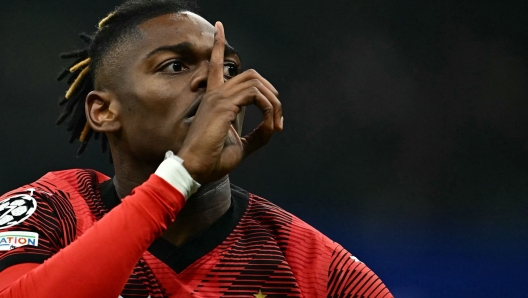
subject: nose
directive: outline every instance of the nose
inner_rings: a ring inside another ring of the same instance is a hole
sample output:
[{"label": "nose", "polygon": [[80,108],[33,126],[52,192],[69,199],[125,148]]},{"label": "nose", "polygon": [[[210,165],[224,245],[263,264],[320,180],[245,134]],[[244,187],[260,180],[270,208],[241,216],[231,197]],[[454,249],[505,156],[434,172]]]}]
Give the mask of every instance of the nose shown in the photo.
[{"label": "nose", "polygon": [[207,87],[208,72],[209,66],[209,61],[204,61],[200,63],[199,63],[191,79],[191,90],[194,92],[198,91],[202,89],[206,89]]}]

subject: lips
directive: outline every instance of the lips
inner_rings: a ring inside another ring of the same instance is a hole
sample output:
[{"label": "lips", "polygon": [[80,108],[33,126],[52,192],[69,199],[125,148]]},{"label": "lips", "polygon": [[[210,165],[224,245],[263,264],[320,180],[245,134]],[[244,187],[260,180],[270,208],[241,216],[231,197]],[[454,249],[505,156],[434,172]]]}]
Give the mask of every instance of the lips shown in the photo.
[{"label": "lips", "polygon": [[196,100],[190,105],[187,113],[185,113],[185,118],[187,119],[191,118],[195,116],[201,102],[203,98],[203,95],[199,95]]}]

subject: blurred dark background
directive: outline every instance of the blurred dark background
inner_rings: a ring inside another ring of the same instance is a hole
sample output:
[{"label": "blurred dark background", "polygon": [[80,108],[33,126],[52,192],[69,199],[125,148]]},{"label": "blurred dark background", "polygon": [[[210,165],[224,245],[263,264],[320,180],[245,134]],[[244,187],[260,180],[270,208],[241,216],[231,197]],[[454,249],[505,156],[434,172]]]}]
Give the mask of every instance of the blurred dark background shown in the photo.
[{"label": "blurred dark background", "polygon": [[[245,161],[231,176],[233,182],[274,202],[303,219],[348,249],[377,273],[397,297],[528,297],[528,116],[528,1],[380,1],[314,1],[200,1],[201,13],[210,21],[223,20],[229,42],[240,51],[245,68],[255,68],[280,90],[285,116],[285,131],[275,136],[268,146]],[[0,9],[0,191],[4,192],[36,179],[48,171],[76,167],[89,167],[113,175],[107,156],[99,153],[99,144],[92,144],[81,158],[74,157],[78,144],[70,146],[65,128],[53,125],[59,112],[57,100],[66,90],[66,85],[53,79],[65,64],[57,54],[83,46],[76,34],[83,32],[92,32],[99,20],[121,2],[116,0],[46,1],[1,1]],[[260,119],[256,109],[250,109],[245,128],[251,129]]]}]

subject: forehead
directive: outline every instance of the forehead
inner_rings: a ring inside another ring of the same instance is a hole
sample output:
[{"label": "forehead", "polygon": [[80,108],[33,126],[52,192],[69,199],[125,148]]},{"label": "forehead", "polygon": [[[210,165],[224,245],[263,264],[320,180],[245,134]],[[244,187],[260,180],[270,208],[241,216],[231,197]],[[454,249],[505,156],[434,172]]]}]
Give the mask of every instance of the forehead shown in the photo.
[{"label": "forehead", "polygon": [[183,42],[189,42],[197,47],[205,46],[212,47],[214,39],[215,28],[210,23],[200,16],[190,12],[180,12],[159,16],[144,22],[138,26],[142,36],[142,47],[145,51],[162,45],[177,44]]},{"label": "forehead", "polygon": [[[148,55],[157,49],[169,46],[173,46],[184,43],[189,44],[193,51],[194,58],[203,59],[209,59],[214,42],[215,27],[196,13],[186,12],[173,13],[162,15],[148,20],[141,23],[135,27],[131,34],[126,35],[109,51],[105,55],[102,61],[99,72],[95,79],[95,83],[99,88],[111,86],[115,88],[120,88],[126,85],[120,80],[123,78],[128,78],[142,68],[148,66]],[[125,80],[125,82],[130,82],[130,80]]]}]

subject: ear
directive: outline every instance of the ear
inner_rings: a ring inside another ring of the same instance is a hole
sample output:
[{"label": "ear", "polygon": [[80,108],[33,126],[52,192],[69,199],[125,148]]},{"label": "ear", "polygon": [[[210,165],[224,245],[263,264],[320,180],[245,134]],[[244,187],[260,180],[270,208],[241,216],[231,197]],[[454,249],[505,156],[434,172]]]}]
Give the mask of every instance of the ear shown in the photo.
[{"label": "ear", "polygon": [[104,91],[91,91],[87,96],[85,103],[85,107],[86,117],[88,122],[94,131],[106,133],[121,130],[121,124],[118,116],[119,106],[118,102],[112,94]]}]

